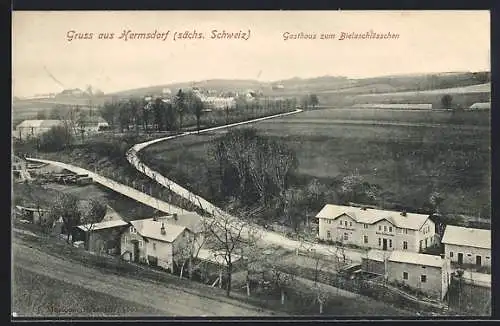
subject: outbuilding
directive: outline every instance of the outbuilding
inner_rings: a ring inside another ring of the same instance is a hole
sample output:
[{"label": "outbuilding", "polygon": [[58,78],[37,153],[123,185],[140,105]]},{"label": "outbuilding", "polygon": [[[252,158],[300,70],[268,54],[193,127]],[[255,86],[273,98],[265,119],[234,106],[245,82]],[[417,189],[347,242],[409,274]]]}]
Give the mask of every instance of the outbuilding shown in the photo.
[{"label": "outbuilding", "polygon": [[442,300],[447,293],[451,278],[451,268],[449,259],[443,258],[439,256],[409,252],[397,251],[393,251],[390,255],[387,261],[387,281],[408,286],[411,288],[419,290],[430,297]]},{"label": "outbuilding", "polygon": [[487,266],[491,266],[491,231],[484,229],[469,228],[451,225],[447,225],[441,242],[444,246],[445,256],[450,259],[453,263],[461,266],[464,265]]}]

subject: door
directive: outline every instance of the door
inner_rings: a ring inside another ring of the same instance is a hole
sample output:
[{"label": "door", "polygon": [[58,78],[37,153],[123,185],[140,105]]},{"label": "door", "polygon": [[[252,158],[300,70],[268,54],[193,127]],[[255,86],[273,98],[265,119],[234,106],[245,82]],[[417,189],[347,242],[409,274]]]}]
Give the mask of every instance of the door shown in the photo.
[{"label": "door", "polygon": [[138,241],[134,241],[134,262],[136,262],[136,264],[139,260],[139,245]]},{"label": "door", "polygon": [[383,241],[383,250],[387,250],[387,239],[384,238]]},{"label": "door", "polygon": [[463,253],[458,253],[458,257],[457,255],[458,260],[458,264],[461,264],[459,265],[463,264]]},{"label": "door", "polygon": [[481,266],[481,256],[477,255],[479,256],[476,256],[476,264],[477,266]]}]

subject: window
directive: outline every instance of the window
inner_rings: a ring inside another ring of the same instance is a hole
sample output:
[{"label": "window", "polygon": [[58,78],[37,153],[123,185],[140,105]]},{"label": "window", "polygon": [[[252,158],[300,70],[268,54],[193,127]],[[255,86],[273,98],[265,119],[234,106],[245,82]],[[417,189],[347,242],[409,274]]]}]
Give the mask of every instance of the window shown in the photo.
[{"label": "window", "polygon": [[349,224],[352,228],[352,222],[349,222]]},{"label": "window", "polygon": [[156,243],[153,243],[153,250],[156,250]]},{"label": "window", "polygon": [[346,220],[345,223],[344,223],[346,227],[348,226],[348,222]]},{"label": "window", "polygon": [[327,231],[327,238],[330,239],[331,237],[331,232],[329,231]]},{"label": "window", "polygon": [[392,248],[392,239],[389,239],[389,247]]},{"label": "window", "polygon": [[425,240],[425,247],[427,248],[428,243],[427,242],[427,237]]},{"label": "window", "polygon": [[378,238],[378,245],[381,246],[381,238]]},{"label": "window", "polygon": [[132,226],[130,226],[130,233],[135,234],[136,234],[136,229]]},{"label": "window", "polygon": [[403,272],[403,278],[404,280],[408,280],[408,272]]},{"label": "window", "polygon": [[382,229],[382,226],[379,225],[379,231],[383,230]]},{"label": "window", "polygon": [[488,260],[491,258],[487,256],[484,258]]},{"label": "window", "polygon": [[140,240],[137,242],[139,243],[139,247],[142,248],[143,246],[143,242],[144,241]]},{"label": "window", "polygon": [[408,242],[407,241],[403,241],[403,249],[406,250],[408,249]]},{"label": "window", "polygon": [[364,228],[367,229],[368,229],[368,224],[364,224]]},{"label": "window", "polygon": [[340,225],[341,227],[343,223],[341,219],[340,221]]},{"label": "window", "polygon": [[422,283],[426,283],[427,277],[426,279],[426,275],[421,275],[421,281]]},{"label": "window", "polygon": [[384,232],[388,231],[387,230],[387,226],[384,226]]},{"label": "window", "polygon": [[469,253],[469,254],[466,255],[469,257],[473,256]]},{"label": "window", "polygon": [[404,229],[404,233],[407,234],[408,234],[408,229]]},{"label": "window", "polygon": [[347,240],[348,240],[348,234],[346,233],[344,233],[344,238],[342,239]]},{"label": "window", "polygon": [[364,238],[364,243],[367,244],[368,242],[368,236],[365,235]]},{"label": "window", "polygon": [[389,232],[392,232],[393,231],[391,226],[390,228],[389,226]]},{"label": "window", "polygon": [[450,252],[450,258],[453,258],[453,252]]}]

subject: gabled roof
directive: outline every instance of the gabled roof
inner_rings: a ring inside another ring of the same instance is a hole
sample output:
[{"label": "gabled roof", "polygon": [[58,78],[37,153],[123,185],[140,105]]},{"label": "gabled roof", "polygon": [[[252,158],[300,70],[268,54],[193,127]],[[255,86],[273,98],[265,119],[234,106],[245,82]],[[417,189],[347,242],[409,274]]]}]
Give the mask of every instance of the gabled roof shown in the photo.
[{"label": "gabled roof", "polygon": [[444,264],[445,260],[439,256],[425,254],[421,254],[413,252],[405,251],[393,251],[390,255],[388,259],[389,262],[394,262],[411,264],[427,266],[437,267],[441,268]]},{"label": "gabled roof", "polygon": [[85,231],[89,231],[89,227],[91,231],[99,230],[111,228],[124,226],[128,225],[128,223],[122,220],[110,220],[112,221],[108,221],[97,223],[93,224],[95,225],[87,224],[86,224],[78,226],[78,228],[83,230]]},{"label": "gabled roof", "polygon": [[396,227],[416,230],[420,229],[429,217],[428,215],[411,213],[406,213],[406,217],[402,215],[401,212],[367,208],[366,209],[359,207],[346,206],[327,204],[323,208],[316,216],[318,218],[335,219],[345,214],[354,219],[357,223],[374,224],[384,219],[388,221]]},{"label": "gabled roof", "polygon": [[[142,220],[138,220],[130,222],[141,236],[161,241],[168,242],[173,242],[186,228],[182,226],[174,225],[152,220],[153,219],[146,219]],[[165,230],[166,234],[161,234],[161,229],[163,223]]]},{"label": "gabled roof", "polygon": [[107,209],[102,221],[119,220],[123,220],[122,216],[115,211],[111,206],[107,205]]},{"label": "gabled roof", "polygon": [[474,247],[478,248],[491,249],[491,231],[482,229],[468,228],[457,226],[451,225],[447,225],[441,242],[445,244],[449,244],[463,246]]},{"label": "gabled roof", "polygon": [[181,226],[186,228],[194,233],[198,233],[203,231],[203,218],[195,212],[190,212],[182,214],[178,214],[176,219],[171,215],[161,217],[157,217],[159,221],[163,220],[167,223],[165,224]]},{"label": "gabled roof", "polygon": [[58,120],[25,120],[19,124],[16,128],[50,128],[56,126],[62,125],[64,121]]}]

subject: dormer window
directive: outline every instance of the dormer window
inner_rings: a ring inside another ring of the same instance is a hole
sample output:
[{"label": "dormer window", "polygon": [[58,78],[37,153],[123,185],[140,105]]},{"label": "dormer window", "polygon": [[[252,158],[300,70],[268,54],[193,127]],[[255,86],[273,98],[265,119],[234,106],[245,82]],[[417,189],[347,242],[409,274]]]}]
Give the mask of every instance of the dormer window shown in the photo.
[{"label": "dormer window", "polygon": [[137,233],[136,229],[132,226],[130,226],[130,233],[132,234],[136,234]]}]

